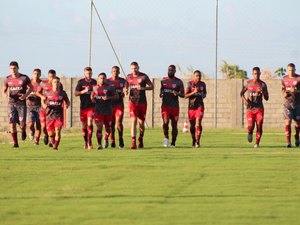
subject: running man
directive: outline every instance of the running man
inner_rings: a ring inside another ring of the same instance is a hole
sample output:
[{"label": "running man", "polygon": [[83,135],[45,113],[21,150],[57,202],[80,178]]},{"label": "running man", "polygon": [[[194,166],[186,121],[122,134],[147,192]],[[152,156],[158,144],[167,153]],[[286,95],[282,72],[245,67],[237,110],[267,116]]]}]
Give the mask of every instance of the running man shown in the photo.
[{"label": "running man", "polygon": [[40,84],[42,80],[40,79],[41,75],[41,70],[37,68],[33,70],[33,74],[32,76],[31,83],[33,86],[33,90],[27,98],[27,126],[29,127],[30,131],[30,138],[31,140],[35,139],[34,141],[35,145],[39,145],[39,141],[41,132],[40,111],[41,107],[41,99],[36,94],[40,87]]},{"label": "running man", "polygon": [[28,76],[23,74],[19,73],[19,66],[16,61],[12,61],[9,65],[10,70],[11,74],[7,76],[4,83],[3,94],[2,92],[3,97],[8,97],[8,113],[10,126],[10,130],[14,144],[13,145],[14,149],[19,147],[18,143],[17,132],[16,124],[19,124],[21,131],[22,136],[22,140],[26,140],[26,110],[27,112],[26,100],[27,96],[32,92],[33,88],[30,80]]},{"label": "running man", "polygon": [[85,77],[79,80],[76,87],[75,92],[75,96],[80,96],[80,118],[82,125],[82,132],[85,144],[85,146],[84,144],[85,149],[92,149],[93,147],[92,143],[93,125],[94,112],[95,108],[95,103],[93,103],[90,96],[94,85],[98,85],[96,80],[92,78],[92,68],[90,67],[85,67],[84,70],[84,75]]},{"label": "running man", "polygon": [[147,108],[147,103],[145,90],[153,90],[153,85],[150,79],[145,73],[139,72],[139,66],[137,62],[132,62],[130,66],[131,74],[127,74],[127,82],[125,91],[127,95],[129,91],[129,108],[131,120],[131,136],[132,138],[131,149],[136,149],[137,147],[136,143],[137,127],[137,122],[139,122],[139,127],[140,135],[138,139],[138,148],[144,148],[143,140],[145,129],[145,120]]},{"label": "running man", "polygon": [[185,92],[185,98],[189,99],[188,111],[188,115],[190,123],[190,130],[192,138],[192,146],[198,148],[200,147],[200,142],[202,131],[202,121],[204,114],[204,104],[203,100],[206,96],[207,93],[206,88],[206,84],[202,81],[201,80],[202,75],[200,71],[196,70],[193,74],[193,80],[189,81]]},{"label": "running man", "polygon": [[[256,130],[256,141],[254,147],[258,149],[263,131],[264,108],[263,103],[264,98],[267,102],[269,98],[268,90],[266,83],[261,80],[260,79],[261,72],[259,67],[254,67],[252,70],[253,79],[247,81],[242,90],[240,94],[247,109],[247,114],[246,114],[248,126],[248,140],[250,144],[253,139],[253,131],[256,123],[257,132]],[[246,99],[245,95],[246,91],[248,95]]]},{"label": "running man", "polygon": [[116,125],[119,137],[119,147],[122,148],[124,147],[123,132],[123,126],[124,106],[124,93],[123,89],[124,89],[126,84],[126,80],[123,78],[119,77],[120,72],[120,68],[117,66],[113,66],[111,72],[112,76],[108,80],[110,83],[115,89],[119,97],[118,99],[112,100],[112,108],[113,106],[112,113],[111,136],[111,147],[116,147],[115,140],[115,127]]},{"label": "running man", "polygon": [[176,139],[178,134],[178,129],[177,125],[179,117],[179,101],[178,97],[184,98],[184,86],[182,80],[176,77],[175,78],[176,68],[173,64],[168,67],[168,77],[163,78],[161,81],[160,97],[162,98],[161,113],[162,113],[163,125],[164,140],[163,144],[165,148],[169,146],[169,122],[171,119],[172,131],[172,140],[170,146],[174,148],[176,143]]},{"label": "running man", "polygon": [[292,147],[291,142],[291,128],[292,120],[296,121],[295,122],[295,144],[298,148],[299,146],[299,142],[300,120],[300,75],[299,75],[295,73],[296,69],[295,64],[291,63],[287,65],[287,75],[283,76],[282,83],[282,93],[284,97],[284,112],[285,130],[287,143],[287,147],[290,148]]},{"label": "running man", "polygon": [[111,130],[112,114],[112,100],[113,100],[119,97],[118,96],[116,92],[114,87],[107,83],[106,78],[106,74],[104,73],[100,73],[98,77],[98,84],[93,87],[93,90],[91,94],[91,99],[95,104],[95,112],[94,116],[95,120],[95,123],[97,127],[97,134],[96,134],[98,145],[98,150],[102,150],[102,136],[103,124],[105,127],[105,131],[106,131],[104,139],[104,148],[108,148],[109,143],[108,142],[108,138],[110,134]]},{"label": "running man", "polygon": [[58,150],[58,148],[61,138],[61,131],[63,123],[63,103],[65,103],[66,108],[68,108],[70,104],[70,102],[66,92],[61,89],[60,79],[57,76],[53,77],[51,82],[52,84],[52,89],[48,91],[47,92],[45,96],[45,103],[42,102],[42,103],[46,109],[46,122],[47,132],[50,138],[50,142],[49,147],[53,146],[53,150]]}]

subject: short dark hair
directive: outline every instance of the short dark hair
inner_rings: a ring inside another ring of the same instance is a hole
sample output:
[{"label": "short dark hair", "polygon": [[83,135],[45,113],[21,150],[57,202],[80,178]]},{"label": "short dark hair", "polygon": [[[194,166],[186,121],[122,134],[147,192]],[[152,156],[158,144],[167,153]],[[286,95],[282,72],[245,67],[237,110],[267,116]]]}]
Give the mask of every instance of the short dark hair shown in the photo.
[{"label": "short dark hair", "polygon": [[290,63],[286,66],[289,67],[295,68],[295,64],[294,63]]},{"label": "short dark hair", "polygon": [[260,72],[260,68],[258,67],[253,67],[252,71],[256,71]]},{"label": "short dark hair", "polygon": [[36,68],[32,71],[35,72],[39,72],[37,73],[41,74],[41,70],[38,68]]},{"label": "short dark hair", "polygon": [[195,70],[193,74],[198,73],[201,75],[202,75],[200,70]]},{"label": "short dark hair", "polygon": [[137,62],[135,62],[135,61],[130,64],[132,66],[139,66]]},{"label": "short dark hair", "polygon": [[117,66],[113,66],[112,69],[114,69],[114,68],[118,70],[119,72],[120,70],[121,69]]},{"label": "short dark hair", "polygon": [[176,69],[176,66],[172,64],[168,66],[172,68],[175,69]]},{"label": "short dark hair", "polygon": [[54,75],[56,75],[56,71],[54,69],[50,69],[48,72],[48,75],[50,73]]},{"label": "short dark hair", "polygon": [[51,80],[54,81],[52,80],[56,80],[60,81],[60,78],[56,76]]},{"label": "short dark hair", "polygon": [[11,61],[9,65],[10,66],[17,66],[15,67],[19,68],[19,66],[17,62],[15,61]]},{"label": "short dark hair", "polygon": [[92,68],[88,66],[84,68],[84,71],[92,71]]},{"label": "short dark hair", "polygon": [[98,77],[102,76],[102,75],[106,77],[104,78],[108,77],[105,75],[107,74],[103,72],[99,74]]}]

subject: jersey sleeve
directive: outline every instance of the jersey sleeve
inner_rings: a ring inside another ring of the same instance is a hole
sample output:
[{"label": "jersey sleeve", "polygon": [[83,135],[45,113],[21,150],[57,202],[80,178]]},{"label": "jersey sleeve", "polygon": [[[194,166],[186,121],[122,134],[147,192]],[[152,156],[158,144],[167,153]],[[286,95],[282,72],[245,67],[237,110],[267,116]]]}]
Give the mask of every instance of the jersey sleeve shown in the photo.
[{"label": "jersey sleeve", "polygon": [[248,85],[249,84],[245,83],[240,93],[240,96],[243,97],[243,96],[248,89]]},{"label": "jersey sleeve", "polygon": [[79,80],[76,86],[75,91],[79,91],[77,92],[82,91],[82,85],[80,81],[81,80]]}]

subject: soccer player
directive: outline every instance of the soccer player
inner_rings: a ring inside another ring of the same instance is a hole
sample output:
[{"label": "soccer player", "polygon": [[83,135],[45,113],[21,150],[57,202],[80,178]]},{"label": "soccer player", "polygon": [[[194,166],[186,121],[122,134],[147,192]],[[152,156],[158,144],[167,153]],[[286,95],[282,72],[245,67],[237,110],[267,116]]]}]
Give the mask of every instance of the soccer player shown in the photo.
[{"label": "soccer player", "polygon": [[68,108],[70,104],[70,102],[66,92],[61,89],[60,80],[57,76],[53,77],[51,82],[52,84],[52,89],[46,92],[45,97],[46,97],[45,102],[46,103],[42,103],[46,109],[46,122],[47,132],[50,138],[50,144],[51,142],[50,148],[52,145],[54,150],[58,150],[58,146],[60,142],[61,138],[61,131],[63,123],[63,103],[65,103],[66,108]]},{"label": "soccer player", "polygon": [[80,96],[80,118],[82,125],[82,132],[85,144],[85,149],[91,149],[93,148],[92,144],[93,124],[93,119],[94,115],[95,105],[92,101],[90,96],[94,85],[98,85],[96,80],[92,78],[92,68],[90,67],[85,67],[84,70],[84,75],[85,77],[79,80],[76,87],[75,92],[75,96]]},{"label": "soccer player", "polygon": [[172,136],[171,147],[175,147],[176,139],[178,134],[178,130],[177,126],[179,115],[179,102],[178,97],[184,98],[184,86],[182,80],[176,77],[175,78],[176,68],[173,64],[168,67],[168,77],[163,78],[161,81],[160,97],[162,97],[161,114],[162,112],[163,125],[164,141],[163,143],[164,147],[168,147],[169,143],[169,122],[171,119],[172,131]]},{"label": "soccer player", "polygon": [[[253,137],[253,131],[256,123],[257,132],[256,130],[256,141],[254,146],[255,148],[259,147],[260,141],[263,131],[264,108],[263,103],[264,98],[267,102],[269,98],[267,84],[260,79],[261,72],[259,67],[254,67],[252,70],[253,79],[247,81],[242,90],[240,94],[247,109],[247,114],[246,114],[248,126],[248,140],[251,144]],[[246,91],[248,95],[246,99],[245,95]]]},{"label": "soccer player", "polygon": [[14,149],[19,147],[18,143],[17,132],[16,124],[18,123],[20,127],[22,134],[22,140],[26,140],[26,113],[27,109],[26,104],[26,99],[28,95],[33,91],[33,87],[28,76],[23,74],[19,73],[19,66],[16,61],[12,61],[9,65],[10,70],[11,74],[7,76],[5,81],[3,90],[2,95],[9,98],[8,103],[8,113],[9,117],[10,129],[14,144],[13,145]]},{"label": "soccer player", "polygon": [[95,104],[95,112],[94,116],[95,120],[95,123],[97,127],[97,134],[96,134],[98,145],[98,150],[102,150],[102,134],[103,124],[105,127],[105,132],[106,130],[104,141],[104,147],[107,148],[109,144],[108,142],[108,138],[110,134],[111,130],[112,114],[112,100],[118,98],[118,96],[116,92],[114,87],[107,83],[106,78],[106,74],[104,73],[100,73],[98,77],[98,84],[93,87],[93,90],[91,94],[91,100],[96,103]]},{"label": "soccer player", "polygon": [[189,81],[187,85],[187,87],[185,91],[185,98],[189,99],[188,111],[188,115],[190,123],[190,130],[192,138],[192,146],[198,148],[200,147],[200,142],[202,131],[202,121],[204,114],[204,104],[203,100],[206,96],[207,92],[206,89],[206,85],[201,79],[202,74],[199,70],[195,70],[193,74],[193,80]]},{"label": "soccer player", "polygon": [[[33,86],[33,90],[27,98],[27,126],[29,127],[30,131],[30,137],[32,141],[35,137],[35,145],[39,145],[39,141],[41,132],[41,126],[39,112],[40,114],[41,105],[41,101],[40,97],[37,96],[36,93],[39,90],[39,86],[42,80],[40,79],[41,75],[41,70],[37,68],[33,70],[33,73],[31,81],[31,82]],[[35,130],[35,126],[36,124],[36,128]]]},{"label": "soccer player", "polygon": [[285,129],[287,144],[288,148],[292,147],[291,142],[291,128],[292,120],[296,121],[295,122],[295,144],[298,148],[299,146],[299,142],[300,120],[300,75],[299,75],[295,73],[296,69],[295,64],[291,63],[287,65],[287,70],[288,74],[284,76],[283,75],[282,84],[282,93],[284,97],[284,111]]},{"label": "soccer player", "polygon": [[[40,88],[36,93],[37,96],[41,98],[41,102],[43,103],[46,99],[46,96],[48,92],[52,90],[52,81],[56,76],[56,71],[52,69],[51,68],[48,72],[48,79],[46,80],[42,80],[42,82],[40,84]],[[44,134],[44,144],[47,145],[48,145],[49,141],[49,138],[46,127],[46,109],[41,107],[40,114],[41,129]],[[61,83],[59,82],[60,89],[63,90],[63,87]]]},{"label": "soccer player", "polygon": [[123,78],[119,77],[120,72],[120,68],[117,66],[113,66],[111,72],[112,75],[108,80],[110,83],[115,89],[118,95],[118,99],[112,100],[112,113],[111,134],[111,147],[116,147],[115,140],[115,127],[116,125],[119,137],[119,147],[122,148],[124,147],[123,132],[123,126],[124,106],[124,93],[123,89],[124,89],[126,84],[126,80]]},{"label": "soccer player", "polygon": [[139,66],[137,62],[132,62],[130,66],[131,74],[127,74],[127,82],[125,92],[128,94],[129,91],[129,108],[131,120],[131,136],[132,138],[131,149],[137,149],[136,142],[137,126],[137,122],[139,122],[139,127],[140,135],[138,139],[138,148],[143,148],[144,146],[143,142],[143,138],[145,130],[145,119],[147,108],[147,103],[145,91],[148,90],[153,90],[153,84],[149,78],[146,74],[139,71]]}]

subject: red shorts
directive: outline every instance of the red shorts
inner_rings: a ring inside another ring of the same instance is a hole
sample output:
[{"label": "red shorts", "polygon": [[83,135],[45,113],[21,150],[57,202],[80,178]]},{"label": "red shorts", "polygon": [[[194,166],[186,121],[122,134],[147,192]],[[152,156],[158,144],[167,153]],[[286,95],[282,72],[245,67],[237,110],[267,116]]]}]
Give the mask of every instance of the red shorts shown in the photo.
[{"label": "red shorts", "polygon": [[41,124],[45,124],[46,122],[46,109],[41,108],[40,111],[40,120]]},{"label": "red shorts", "polygon": [[114,106],[113,109],[113,120],[114,122],[116,117],[117,118],[123,119],[124,113],[124,106]]},{"label": "red shorts", "polygon": [[104,125],[107,126],[111,126],[112,120],[112,115],[110,114],[106,115],[102,114],[94,114],[94,119],[96,124],[103,122]]},{"label": "red shorts", "polygon": [[203,119],[204,113],[204,107],[199,107],[196,109],[189,109],[188,112],[188,116],[190,121],[196,121],[194,120],[199,119],[201,121]]},{"label": "red shorts", "polygon": [[130,117],[136,117],[143,121],[145,121],[146,114],[147,108],[147,103],[140,103],[134,104],[136,103],[129,102],[129,107]]},{"label": "red shorts", "polygon": [[248,125],[252,125],[254,122],[261,123],[263,122],[264,116],[264,109],[250,109],[252,110],[247,110],[246,116],[247,118],[247,123]]},{"label": "red shorts", "polygon": [[48,133],[54,131],[56,127],[57,128],[62,128],[63,122],[63,118],[56,118],[58,119],[48,120],[46,122],[46,128]]},{"label": "red shorts", "polygon": [[82,123],[85,122],[87,122],[88,118],[93,118],[94,116],[94,109],[95,109],[93,106],[92,108],[82,109],[80,111],[80,119]]},{"label": "red shorts", "polygon": [[172,122],[178,122],[179,116],[179,108],[170,107],[162,106],[161,109],[162,118],[166,118],[166,117],[170,119],[171,119]]}]

